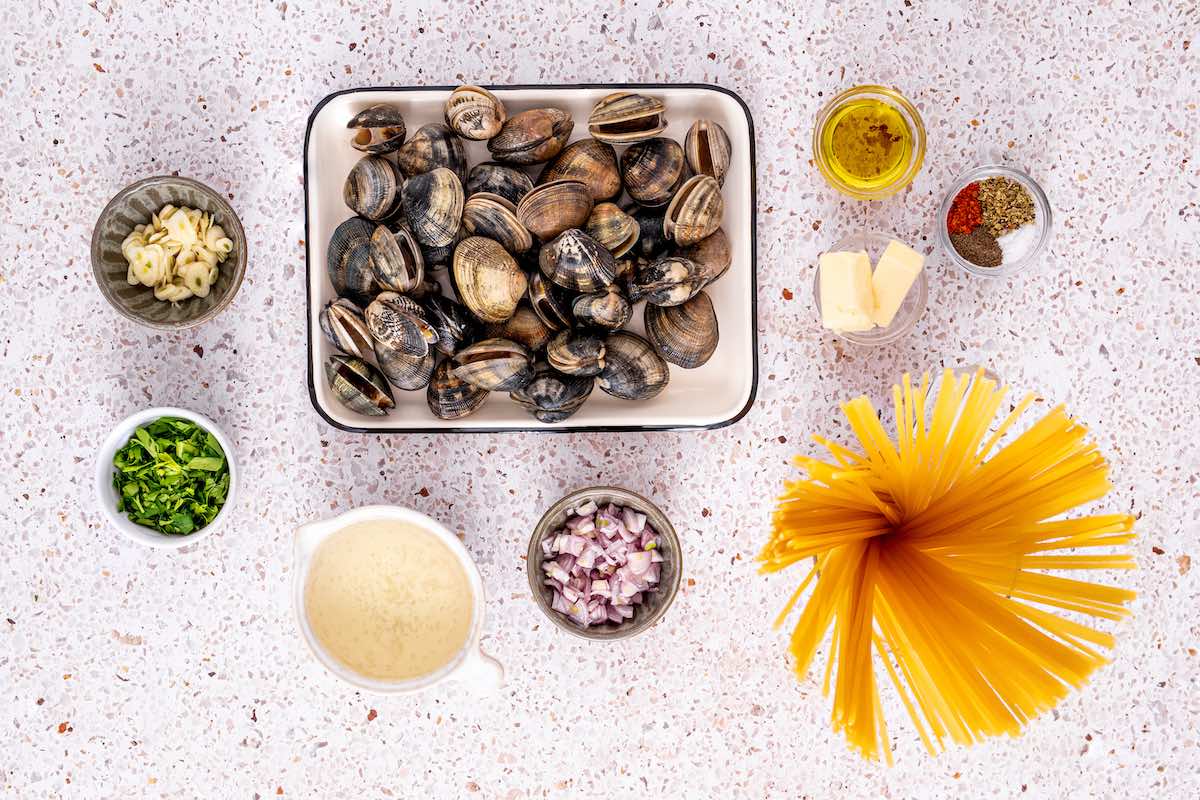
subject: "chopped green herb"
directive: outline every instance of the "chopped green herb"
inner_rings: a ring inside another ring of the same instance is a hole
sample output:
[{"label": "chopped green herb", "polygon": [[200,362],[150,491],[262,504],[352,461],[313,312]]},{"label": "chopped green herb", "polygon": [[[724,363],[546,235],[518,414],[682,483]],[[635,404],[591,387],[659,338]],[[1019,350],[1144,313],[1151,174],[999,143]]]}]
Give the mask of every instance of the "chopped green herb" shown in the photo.
[{"label": "chopped green herb", "polygon": [[226,501],[230,477],[225,454],[214,436],[191,421],[172,417],[164,417],[137,429],[127,444],[115,454],[113,483],[118,495],[117,509],[127,514],[133,522],[170,535],[187,535],[210,524]]}]

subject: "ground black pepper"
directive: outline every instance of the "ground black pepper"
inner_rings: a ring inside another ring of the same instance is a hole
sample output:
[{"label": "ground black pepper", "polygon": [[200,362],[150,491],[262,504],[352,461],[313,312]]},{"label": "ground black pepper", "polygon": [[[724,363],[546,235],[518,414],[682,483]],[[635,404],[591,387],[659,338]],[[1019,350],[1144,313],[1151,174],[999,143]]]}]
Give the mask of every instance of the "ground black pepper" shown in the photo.
[{"label": "ground black pepper", "polygon": [[1003,252],[995,237],[988,233],[983,225],[976,227],[970,234],[950,233],[951,243],[960,256],[978,266],[985,267],[995,267],[1001,265],[1003,258]]}]

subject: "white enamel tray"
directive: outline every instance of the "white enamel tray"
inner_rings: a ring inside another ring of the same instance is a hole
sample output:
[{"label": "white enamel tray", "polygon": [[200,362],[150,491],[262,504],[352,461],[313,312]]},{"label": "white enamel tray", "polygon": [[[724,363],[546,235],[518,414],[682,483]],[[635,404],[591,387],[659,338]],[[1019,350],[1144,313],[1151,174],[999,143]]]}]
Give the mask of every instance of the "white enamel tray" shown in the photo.
[{"label": "white enamel tray", "polygon": [[[341,199],[344,179],[361,154],[350,146],[346,122],[357,112],[375,103],[395,103],[402,111],[410,134],[424,124],[443,121],[442,107],[452,87],[365,88],[330,94],[310,114],[305,143],[306,236],[307,247],[308,381],[314,407],[330,424],[347,431],[390,433],[532,431],[625,431],[716,428],[736,422],[750,410],[757,388],[755,248],[756,199],[752,117],[741,98],[726,89],[708,85],[608,84],[604,85],[487,87],[503,101],[510,115],[523,110],[552,106],[571,112],[576,122],[571,141],[586,137],[586,120],[595,102],[615,90],[630,89],[663,99],[669,126],[663,134],[681,142],[693,121],[702,118],[718,121],[726,130],[732,143],[731,164],[722,190],[725,204],[723,227],[731,241],[733,261],[727,274],[707,288],[718,318],[721,342],[706,365],[689,371],[672,365],[669,386],[654,399],[636,402],[614,398],[596,388],[577,414],[558,424],[541,424],[502,393],[495,393],[475,414],[449,422],[434,417],[427,407],[425,392],[393,391],[397,406],[384,417],[372,417],[349,411],[332,395],[324,376],[323,363],[335,352],[319,331],[318,313],[335,295],[326,270],[327,244],[336,226],[353,215]],[[490,159],[484,142],[464,142],[470,165]],[[642,334],[642,304],[637,305],[629,329]],[[528,169],[535,182],[542,164]]]}]

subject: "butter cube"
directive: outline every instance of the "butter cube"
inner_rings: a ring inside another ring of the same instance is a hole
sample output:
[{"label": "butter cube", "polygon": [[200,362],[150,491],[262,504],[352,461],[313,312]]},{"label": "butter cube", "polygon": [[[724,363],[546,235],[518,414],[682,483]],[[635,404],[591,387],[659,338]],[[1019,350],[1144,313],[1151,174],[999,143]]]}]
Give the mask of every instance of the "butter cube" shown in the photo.
[{"label": "butter cube", "polygon": [[924,256],[900,242],[893,239],[888,245],[878,262],[872,276],[872,286],[875,300],[872,315],[873,322],[882,327],[890,325],[913,283],[923,268]]},{"label": "butter cube", "polygon": [[863,331],[873,328],[872,313],[874,306],[871,281],[872,276],[869,258],[864,251],[851,252],[831,252],[820,255],[819,293],[824,327],[838,331]]}]

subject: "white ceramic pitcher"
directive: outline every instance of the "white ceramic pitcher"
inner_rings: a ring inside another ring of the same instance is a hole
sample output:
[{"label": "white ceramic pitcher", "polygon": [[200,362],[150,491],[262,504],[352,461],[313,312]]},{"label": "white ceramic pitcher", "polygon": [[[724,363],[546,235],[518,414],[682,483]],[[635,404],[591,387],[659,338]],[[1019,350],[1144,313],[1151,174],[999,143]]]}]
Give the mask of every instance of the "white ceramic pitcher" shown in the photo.
[{"label": "white ceramic pitcher", "polygon": [[[463,544],[444,526],[431,518],[414,510],[395,506],[376,505],[358,508],[330,519],[301,526],[295,533],[293,581],[293,606],[298,626],[307,645],[318,661],[332,673],[357,688],[375,693],[392,694],[417,692],[447,680],[455,680],[475,689],[486,692],[494,691],[503,683],[504,669],[498,661],[482,653],[479,644],[484,618],[484,588],[479,571]],[[352,524],[381,519],[393,520],[417,526],[436,536],[456,555],[468,577],[473,595],[471,632],[459,653],[445,665],[428,675],[406,681],[385,681],[366,677],[354,672],[327,653],[314,635],[306,615],[304,599],[305,588],[313,555],[321,543],[330,535]]]}]

